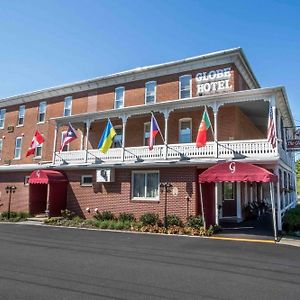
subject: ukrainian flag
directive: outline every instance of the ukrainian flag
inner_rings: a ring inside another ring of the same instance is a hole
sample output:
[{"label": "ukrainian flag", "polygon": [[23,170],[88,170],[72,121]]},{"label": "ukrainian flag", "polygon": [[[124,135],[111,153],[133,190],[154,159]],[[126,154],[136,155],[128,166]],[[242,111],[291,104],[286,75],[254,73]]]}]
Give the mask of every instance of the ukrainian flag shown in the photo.
[{"label": "ukrainian flag", "polygon": [[109,118],[108,121],[104,131],[102,135],[98,145],[98,149],[103,153],[106,153],[111,146],[114,138],[116,134],[116,132]]}]

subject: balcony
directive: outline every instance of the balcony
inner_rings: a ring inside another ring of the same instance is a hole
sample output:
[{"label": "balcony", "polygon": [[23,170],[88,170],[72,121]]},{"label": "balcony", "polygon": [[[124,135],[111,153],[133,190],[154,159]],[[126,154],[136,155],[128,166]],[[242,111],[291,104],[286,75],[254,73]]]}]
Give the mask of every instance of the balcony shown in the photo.
[{"label": "balcony", "polygon": [[217,146],[214,142],[208,142],[205,147],[197,148],[194,143],[184,144],[169,144],[167,148],[163,145],[156,145],[151,152],[147,146],[135,147],[117,148],[111,149],[105,154],[101,153],[98,149],[70,151],[60,153],[56,152],[54,163],[55,165],[68,164],[72,165],[85,164],[95,164],[99,163],[106,164],[122,163],[139,161],[144,162],[172,160],[220,158],[218,159],[241,158],[270,159],[278,157],[277,149],[273,149],[269,142],[266,140],[241,140],[237,141],[219,141]]}]

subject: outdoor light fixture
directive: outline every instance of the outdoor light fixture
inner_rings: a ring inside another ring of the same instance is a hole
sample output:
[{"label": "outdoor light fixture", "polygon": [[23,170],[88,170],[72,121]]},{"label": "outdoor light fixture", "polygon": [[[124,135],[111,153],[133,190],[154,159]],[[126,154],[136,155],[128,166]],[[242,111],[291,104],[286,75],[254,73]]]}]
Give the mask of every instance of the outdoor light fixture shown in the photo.
[{"label": "outdoor light fixture", "polygon": [[161,193],[165,192],[165,196],[164,211],[164,226],[166,229],[168,225],[167,222],[167,194],[171,192],[172,192],[173,188],[173,185],[171,183],[167,182],[165,183],[161,183],[160,186],[160,191]]},{"label": "outdoor light fixture", "polygon": [[13,192],[14,194],[17,188],[16,186],[7,186],[5,187],[6,193],[9,193],[9,197],[8,210],[8,219],[10,219],[10,215],[11,199],[11,195]]}]

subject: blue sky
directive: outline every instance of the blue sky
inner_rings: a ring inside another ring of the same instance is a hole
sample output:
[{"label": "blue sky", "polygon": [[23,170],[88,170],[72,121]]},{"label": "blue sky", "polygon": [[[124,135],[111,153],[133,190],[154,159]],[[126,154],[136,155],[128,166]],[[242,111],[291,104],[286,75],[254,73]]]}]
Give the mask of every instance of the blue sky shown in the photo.
[{"label": "blue sky", "polygon": [[169,0],[76,0],[38,0],[17,1],[13,0],[1,0],[0,5],[0,98],[113,73],[141,66],[161,63],[239,46],[243,48],[257,78],[263,87],[282,85],[286,87],[290,103],[296,122],[300,126],[300,93],[299,89],[300,51],[299,29],[300,25],[300,1],[292,0],[287,1],[253,0],[249,1]]}]

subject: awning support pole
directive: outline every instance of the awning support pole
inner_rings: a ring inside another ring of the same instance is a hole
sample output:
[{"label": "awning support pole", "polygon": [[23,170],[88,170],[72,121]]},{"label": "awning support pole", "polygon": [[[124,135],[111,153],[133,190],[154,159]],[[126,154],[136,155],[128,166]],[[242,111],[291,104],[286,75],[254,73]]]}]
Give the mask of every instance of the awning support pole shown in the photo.
[{"label": "awning support pole", "polygon": [[277,229],[276,212],[275,206],[274,193],[274,186],[272,182],[270,182],[270,192],[272,208],[273,221],[274,235],[274,239],[276,243],[277,241]]},{"label": "awning support pole", "polygon": [[206,223],[204,209],[203,200],[202,189],[202,185],[200,182],[200,198],[201,206],[202,216],[204,229],[206,230]]}]

